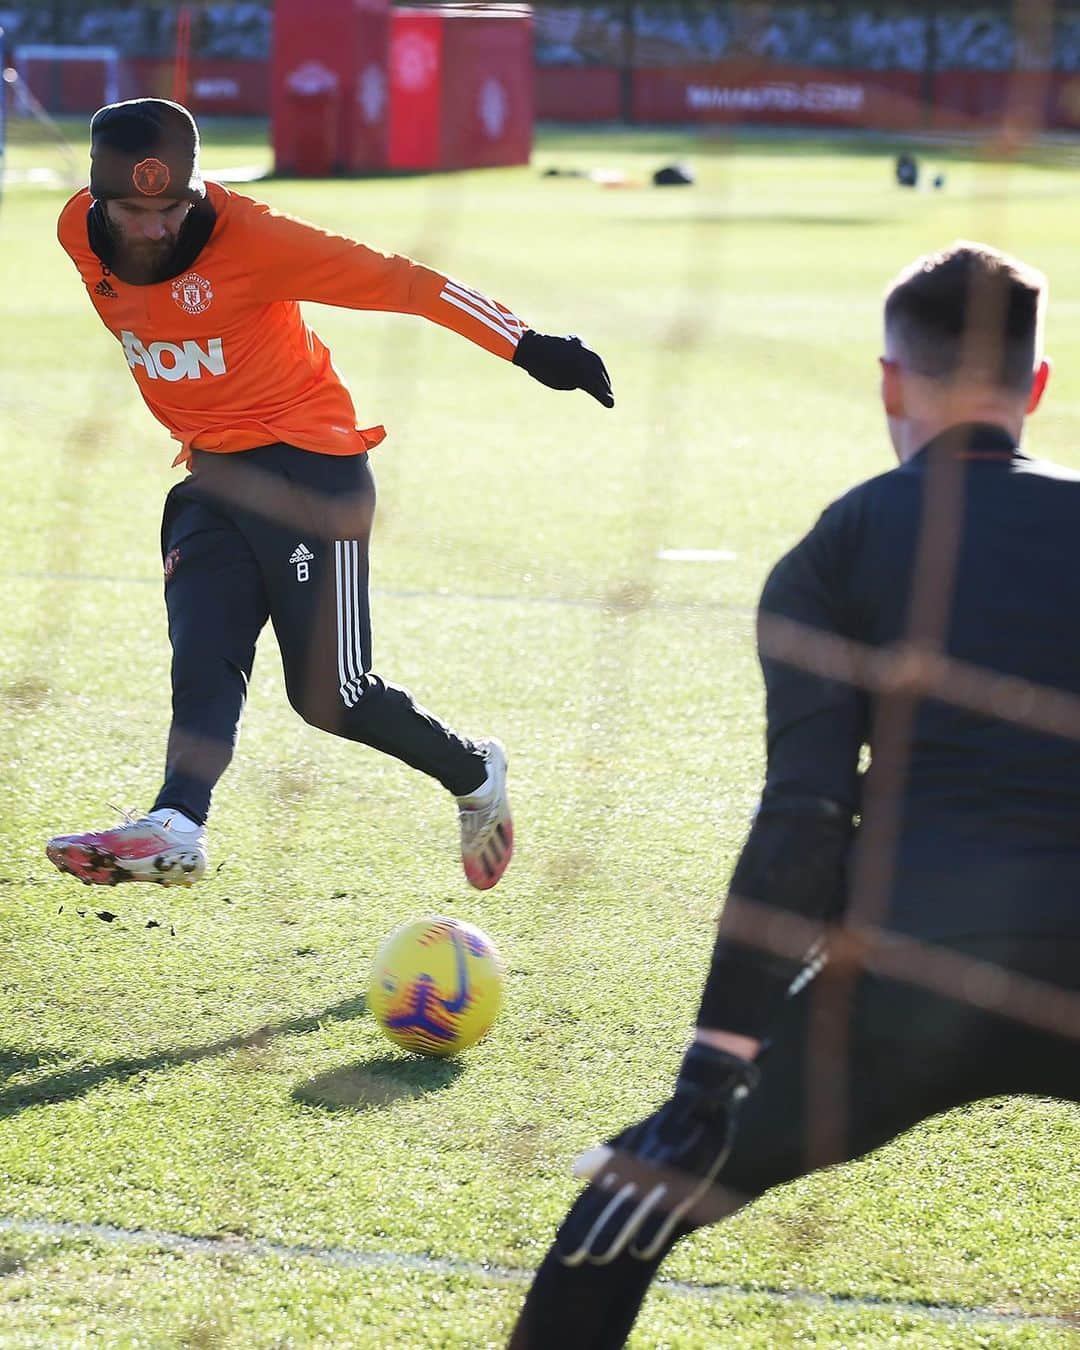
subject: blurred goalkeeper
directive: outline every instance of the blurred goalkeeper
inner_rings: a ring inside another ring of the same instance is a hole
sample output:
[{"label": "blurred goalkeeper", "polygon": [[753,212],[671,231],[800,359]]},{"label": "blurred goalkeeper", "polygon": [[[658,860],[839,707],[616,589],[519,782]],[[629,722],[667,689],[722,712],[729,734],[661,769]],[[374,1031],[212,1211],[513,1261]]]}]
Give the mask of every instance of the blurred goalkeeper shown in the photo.
[{"label": "blurred goalkeeper", "polygon": [[92,118],[90,185],[65,204],[58,239],[75,264],[99,317],[117,339],[146,404],[182,446],[176,461],[191,471],[166,497],[161,537],[172,660],[173,711],[164,782],[147,816],[104,831],[53,838],[46,849],[56,866],[88,883],[193,883],[206,871],[205,826],[213,788],[231,759],[260,630],[271,620],[281,652],[289,701],[306,721],[333,734],[372,746],[437,779],[457,800],[465,876],[480,890],[496,885],[511,858],[513,829],[506,788],[506,755],[499,740],[462,737],[372,670],[367,551],[376,500],[368,453],[386,435],[382,427],[362,429],[329,352],[300,316],[299,301],[419,315],[456,332],[555,389],[582,389],[610,409],[614,402],[605,364],[577,338],[540,335],[495,300],[405,257],[389,256],[276,211],[201,178],[197,126],[185,107],[160,99],[137,99],[104,107]]},{"label": "blurred goalkeeper", "polygon": [[[963,243],[911,265],[886,296],[882,396],[899,467],[856,488],[831,506],[767,579],[759,611],[759,646],[767,693],[767,773],[759,807],[732,878],[691,1043],[669,1099],[652,1115],[579,1158],[574,1171],[590,1182],[566,1217],[534,1281],[511,1342],[513,1350],[596,1350],[623,1345],[658,1266],[680,1238],[808,1171],[865,1155],[934,1113],[990,1096],[1025,1092],[1080,1101],[1080,742],[923,696],[908,684],[881,698],[789,662],[801,655],[831,658],[905,642],[980,669],[1080,697],[1080,474],[1031,458],[1019,448],[1025,419],[1040,403],[1050,371],[1040,352],[1046,279],[992,248]],[[1030,711],[1039,701],[1013,688],[1012,706]],[[862,746],[871,748],[871,768],[858,772]]]}]

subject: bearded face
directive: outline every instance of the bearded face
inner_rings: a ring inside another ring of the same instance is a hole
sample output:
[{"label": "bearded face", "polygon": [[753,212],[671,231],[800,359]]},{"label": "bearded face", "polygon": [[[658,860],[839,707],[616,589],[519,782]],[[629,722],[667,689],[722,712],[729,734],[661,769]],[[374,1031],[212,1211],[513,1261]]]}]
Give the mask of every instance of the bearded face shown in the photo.
[{"label": "bearded face", "polygon": [[116,251],[117,273],[134,284],[151,284],[169,275],[169,266],[177,248],[180,231],[192,205],[187,200],[124,198],[104,202],[105,224]]}]

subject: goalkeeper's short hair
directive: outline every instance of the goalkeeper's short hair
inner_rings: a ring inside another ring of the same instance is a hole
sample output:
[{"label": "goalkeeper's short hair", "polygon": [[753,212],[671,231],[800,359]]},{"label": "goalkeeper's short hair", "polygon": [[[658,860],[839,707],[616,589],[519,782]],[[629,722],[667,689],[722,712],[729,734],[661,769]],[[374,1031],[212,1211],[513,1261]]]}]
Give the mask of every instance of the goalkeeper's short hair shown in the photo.
[{"label": "goalkeeper's short hair", "polygon": [[945,381],[970,380],[1018,392],[1030,389],[1033,373],[1041,357],[1042,324],[1048,289],[1047,279],[1040,271],[990,246],[960,240],[943,251],[924,256],[905,269],[890,286],[885,301],[885,326],[902,362],[918,374]]}]

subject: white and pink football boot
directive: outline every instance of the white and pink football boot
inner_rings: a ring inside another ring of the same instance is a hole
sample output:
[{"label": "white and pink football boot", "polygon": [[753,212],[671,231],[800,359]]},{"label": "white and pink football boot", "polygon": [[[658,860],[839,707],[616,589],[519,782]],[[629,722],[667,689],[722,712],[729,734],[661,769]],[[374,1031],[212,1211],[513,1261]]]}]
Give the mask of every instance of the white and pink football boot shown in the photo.
[{"label": "white and pink football boot", "polygon": [[208,861],[204,829],[171,829],[168,821],[144,817],[104,831],[54,837],[46,846],[46,854],[57,868],[76,877],[88,885],[111,885],[132,881],[151,882],[166,886],[192,886],[205,873]]},{"label": "white and pink football boot", "polygon": [[487,781],[474,793],[457,798],[460,825],[462,861],[466,877],[473,887],[482,890],[494,888],[511,860],[514,839],[512,818],[506,789],[507,759],[504,748],[497,739],[488,739],[475,742],[482,753],[487,771]]}]

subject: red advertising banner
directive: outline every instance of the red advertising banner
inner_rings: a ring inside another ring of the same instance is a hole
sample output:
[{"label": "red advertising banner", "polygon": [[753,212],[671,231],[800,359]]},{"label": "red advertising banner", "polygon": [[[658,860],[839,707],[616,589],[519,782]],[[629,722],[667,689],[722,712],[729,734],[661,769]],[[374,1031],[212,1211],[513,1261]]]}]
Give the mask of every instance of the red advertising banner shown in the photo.
[{"label": "red advertising banner", "polygon": [[[192,59],[189,65],[186,103],[196,114],[222,116],[265,116],[269,113],[270,95],[270,72],[267,62],[258,60],[207,59]],[[129,96],[171,97],[173,74],[173,61],[159,58],[133,58],[125,62],[133,88]]]},{"label": "red advertising banner", "polygon": [[633,115],[636,122],[774,123],[810,126],[889,128],[909,127],[918,121],[921,76],[915,72],[831,70],[726,63],[700,66],[639,69],[633,73]]},{"label": "red advertising banner", "polygon": [[[1061,73],[942,70],[932,81],[932,106],[925,108],[922,76],[915,72],[838,70],[717,64],[708,66],[641,68],[634,73],[634,116],[641,124],[701,122],[851,127],[887,130],[914,130],[928,126],[966,132],[1014,131],[1022,135],[1043,129],[1080,130],[1080,76]],[[618,119],[620,115],[620,71],[614,66],[541,66],[537,71],[537,115],[542,119],[583,123]]]},{"label": "red advertising banner", "polygon": [[1050,89],[1050,98],[1049,125],[1054,128],[1065,130],[1080,130],[1080,75],[1061,74],[1055,76]]},{"label": "red advertising banner", "polygon": [[934,99],[933,120],[936,127],[967,131],[986,131],[1021,137],[1046,129],[1071,129],[1080,125],[1080,85],[1076,77],[1062,73],[1033,71],[989,72],[966,71],[944,71],[934,79],[933,92]]},{"label": "red advertising banner", "polygon": [[[395,61],[389,59],[391,15],[380,0],[347,0],[349,24],[314,29],[305,22],[310,0],[279,0],[277,23],[290,49],[273,67],[280,84],[272,88],[270,65],[258,60],[195,58],[190,65],[187,102],[198,115],[266,116],[273,103],[275,150],[293,158],[301,140],[317,163],[356,171],[389,166],[391,81],[405,101],[394,132],[399,167],[524,162],[531,137],[531,102],[540,119],[583,123],[620,120],[622,112],[622,74],[616,66],[533,65],[528,48],[528,22],[510,24],[433,12],[395,14],[392,27],[403,35]],[[1080,130],[1080,75],[1057,72],[940,71],[933,79],[931,108],[925,109],[921,75],[909,72],[808,69],[731,64],[641,68],[633,75],[633,112],[638,123],[770,123],[905,130],[927,127],[968,132]],[[32,92],[55,114],[89,114],[111,97],[172,96],[174,66],[170,57],[123,58],[111,70],[99,56],[61,60],[31,57],[19,63]],[[418,32],[428,31],[435,49],[426,58],[414,43]],[[415,82],[435,61],[436,72],[422,94]],[[304,27],[306,38],[293,40],[292,20]]]},{"label": "red advertising banner", "polygon": [[192,60],[190,65],[187,101],[193,112],[211,115],[265,116],[269,113],[270,95],[270,73],[268,63],[264,61],[204,60]]},{"label": "red advertising banner", "polygon": [[535,69],[536,115],[539,119],[580,123],[618,120],[621,116],[621,72],[615,67],[597,67],[574,65],[541,65]]},{"label": "red advertising banner", "polygon": [[[934,78],[932,120],[935,126],[969,130],[990,129],[1004,118],[1057,130],[1080,130],[1080,75],[1066,73],[950,71],[942,71]],[[616,67],[540,66],[530,71],[531,62],[519,63],[510,90],[514,108],[527,99],[528,79],[532,80],[537,118],[581,123],[618,120],[621,115],[621,73]],[[188,102],[195,112],[205,115],[266,116],[271,108],[270,69],[264,61],[205,58],[191,62]],[[363,55],[355,93],[353,147],[362,164],[384,155],[389,81],[380,52],[387,38],[376,26],[386,21],[376,16],[373,30],[363,44]],[[829,72],[823,84],[840,88],[853,81],[874,90],[867,105],[876,111],[880,98],[890,99],[888,127],[910,130],[925,124],[919,76],[894,72]],[[100,61],[54,63],[52,72],[41,66],[36,73],[39,82],[55,76],[60,82],[60,111],[91,112],[105,101],[105,71]],[[120,66],[121,97],[170,96],[173,62],[160,58],[125,59]],[[746,122],[760,121],[753,96],[742,94]],[[702,95],[699,81],[695,98],[706,103],[717,95]],[[819,86],[825,72],[808,72]],[[774,116],[782,96],[771,94]],[[372,16],[366,14],[360,22],[371,26]],[[795,121],[805,121],[801,109]],[[30,62],[32,89],[35,71]]]},{"label": "red advertising banner", "polygon": [[[116,63],[115,80],[117,88],[111,90],[109,71],[101,59],[90,57],[83,60],[68,58],[64,60],[31,58],[23,62],[22,74],[33,93],[55,114],[90,114],[114,96],[125,98],[144,96],[173,97],[174,63],[171,58],[149,57],[123,58]],[[207,115],[265,116],[269,110],[270,90],[269,70],[266,61],[204,58],[190,61],[186,101],[193,111]]]}]

